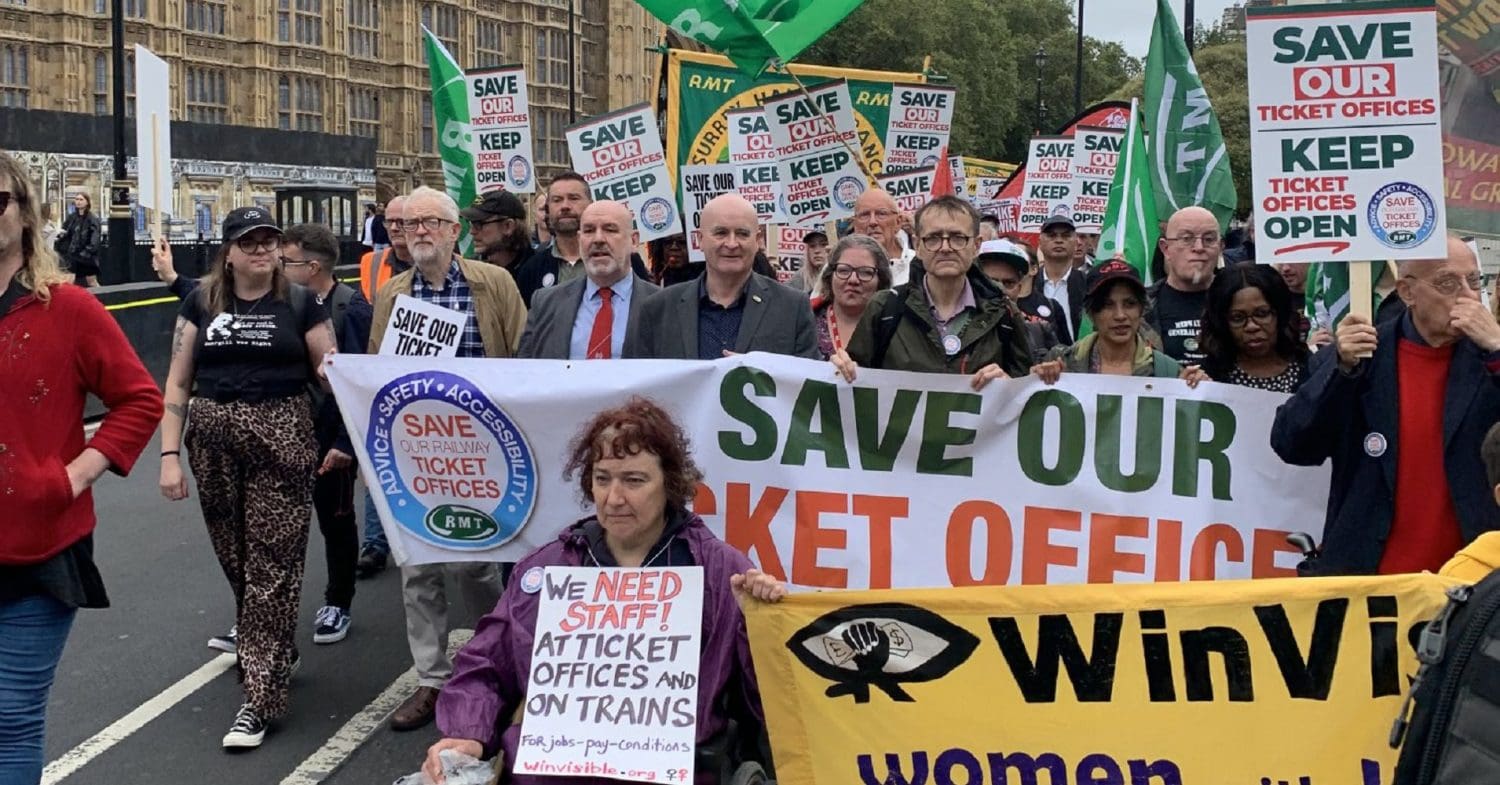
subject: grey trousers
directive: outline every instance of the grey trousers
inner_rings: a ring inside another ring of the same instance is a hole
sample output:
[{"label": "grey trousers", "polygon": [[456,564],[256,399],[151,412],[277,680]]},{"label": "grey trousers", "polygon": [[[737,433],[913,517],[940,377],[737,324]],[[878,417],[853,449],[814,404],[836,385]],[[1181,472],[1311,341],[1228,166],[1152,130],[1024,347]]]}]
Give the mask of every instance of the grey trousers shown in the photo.
[{"label": "grey trousers", "polygon": [[462,562],[405,566],[401,568],[408,643],[421,687],[441,688],[452,673],[452,663],[447,653],[449,633],[452,628],[466,625],[453,623],[458,611],[450,603],[445,580],[450,580],[463,599],[470,627],[497,605],[502,591],[500,564],[486,562]]}]

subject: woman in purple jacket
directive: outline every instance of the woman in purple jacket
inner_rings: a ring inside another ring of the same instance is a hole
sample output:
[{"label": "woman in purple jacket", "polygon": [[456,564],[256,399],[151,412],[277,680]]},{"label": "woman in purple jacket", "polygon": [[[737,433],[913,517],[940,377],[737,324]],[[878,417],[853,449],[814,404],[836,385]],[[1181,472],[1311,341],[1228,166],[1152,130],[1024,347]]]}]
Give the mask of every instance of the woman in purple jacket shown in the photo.
[{"label": "woman in purple jacket", "polygon": [[[529,676],[539,598],[540,576],[544,566],[649,567],[701,566],[705,574],[697,714],[697,739],[701,756],[707,746],[721,746],[733,705],[740,708],[758,728],[764,724],[744,620],[735,596],[737,591],[763,601],[777,601],[786,593],[782,583],[754,569],[746,556],[712,535],[699,517],[686,509],[702,476],[692,459],[686,435],[664,410],[649,400],[635,397],[623,406],[602,412],[584,427],[571,446],[566,476],[578,475],[583,499],[592,499],[597,513],[572,525],[555,540],[516,564],[515,575],[496,608],[480,622],[472,639],[455,658],[453,675],[442,691],[437,704],[437,725],[445,737],[430,748],[423,769],[436,782],[443,781],[438,753],[449,748],[482,760],[502,752],[509,783],[561,785],[599,781],[585,778],[531,777],[511,772],[520,733],[519,717]],[[700,764],[698,783],[718,783],[718,768]]]}]

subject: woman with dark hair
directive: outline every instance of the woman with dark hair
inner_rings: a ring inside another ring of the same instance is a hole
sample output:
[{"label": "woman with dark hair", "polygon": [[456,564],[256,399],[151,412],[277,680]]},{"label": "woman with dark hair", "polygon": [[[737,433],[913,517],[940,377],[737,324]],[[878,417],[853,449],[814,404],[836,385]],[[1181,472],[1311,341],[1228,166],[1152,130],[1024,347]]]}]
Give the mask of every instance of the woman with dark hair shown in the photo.
[{"label": "woman with dark hair", "polygon": [[[258,206],[233,209],[223,221],[223,244],[202,284],[185,299],[175,327],[161,426],[162,452],[160,487],[166,499],[181,500],[189,494],[179,455],[186,445],[212,547],[235,595],[237,621],[227,648],[238,653],[246,698],[223,742],[225,748],[254,748],[262,742],[268,722],[286,712],[289,680],[298,660],[294,640],[318,456],[308,386],[319,381],[321,360],[334,350],[335,341],[328,311],[307,288],[288,282],[278,258],[283,233],[268,212]],[[154,251],[159,257],[171,254],[162,239]]]},{"label": "woman with dark hair", "polygon": [[[545,566],[628,568],[702,566],[704,590],[696,729],[700,757],[723,742],[733,705],[741,718],[760,726],[762,715],[744,621],[736,596],[739,592],[763,601],[777,601],[786,591],[775,579],[753,570],[747,557],[713,535],[688,506],[701,475],[692,458],[687,435],[662,408],[647,399],[633,398],[622,406],[602,412],[585,425],[570,446],[565,477],[578,477],[582,499],[592,501],[595,513],[568,527],[556,540],[520,560],[498,606],[479,623],[473,638],[454,659],[454,674],[440,693],[436,721],[444,737],[430,748],[423,769],[435,782],[442,782],[439,752],[450,749],[484,760],[502,752],[506,772],[500,780],[514,784],[607,782],[603,779],[538,777],[512,770],[521,730],[519,717],[528,684],[540,596],[536,591]],[[720,761],[702,762],[698,782],[718,782]]]},{"label": "woman with dark hair", "polygon": [[1307,378],[1308,349],[1301,339],[1289,288],[1281,275],[1272,266],[1246,262],[1231,265],[1220,270],[1209,289],[1200,331],[1199,345],[1207,356],[1201,366],[1188,366],[1184,376],[1192,387],[1204,379],[1277,392],[1294,393]]},{"label": "woman with dark hair", "polygon": [[74,276],[74,284],[90,288],[98,285],[99,266],[97,256],[101,234],[100,219],[92,212],[90,196],[80,192],[73,197],[74,211],[65,219],[62,231],[57,235],[57,250]]},{"label": "woman with dark hair", "polygon": [[1069,347],[1056,347],[1048,360],[1033,367],[1032,372],[1049,384],[1055,383],[1064,371],[1071,373],[1092,373],[1163,378],[1179,378],[1183,372],[1176,360],[1154,348],[1149,328],[1143,331],[1142,322],[1147,293],[1136,270],[1123,260],[1115,259],[1103,263],[1090,270],[1086,277],[1083,309],[1092,321],[1095,331]]},{"label": "woman with dark hair", "polygon": [[648,245],[648,253],[652,279],[659,285],[664,287],[696,278],[704,269],[704,263],[690,263],[686,234],[678,234],[651,241]]},{"label": "woman with dark hair", "polygon": [[877,292],[891,288],[893,279],[888,256],[878,242],[866,235],[850,235],[841,239],[822,268],[815,289],[818,293],[811,302],[820,353],[825,360],[843,349],[859,323],[867,306]]}]

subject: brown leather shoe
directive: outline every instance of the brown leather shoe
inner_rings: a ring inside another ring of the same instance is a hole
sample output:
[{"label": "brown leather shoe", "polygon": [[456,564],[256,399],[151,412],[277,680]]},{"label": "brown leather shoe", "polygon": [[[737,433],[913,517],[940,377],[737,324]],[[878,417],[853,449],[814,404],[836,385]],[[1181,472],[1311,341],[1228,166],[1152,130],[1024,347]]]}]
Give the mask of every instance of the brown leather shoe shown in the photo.
[{"label": "brown leather shoe", "polygon": [[438,688],[420,687],[392,713],[390,721],[391,728],[396,731],[408,731],[423,727],[433,720],[439,692]]}]

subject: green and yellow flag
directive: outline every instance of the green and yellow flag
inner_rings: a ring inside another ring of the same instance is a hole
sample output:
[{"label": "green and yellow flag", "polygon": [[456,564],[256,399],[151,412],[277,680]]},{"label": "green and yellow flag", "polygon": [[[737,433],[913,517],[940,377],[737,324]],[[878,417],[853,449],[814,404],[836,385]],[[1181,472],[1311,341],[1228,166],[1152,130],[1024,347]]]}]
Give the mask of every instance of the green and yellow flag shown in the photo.
[{"label": "green and yellow flag", "polygon": [[859,6],[864,0],[638,0],[644,9],[677,32],[728,56],[741,71],[755,78],[774,62],[788,63]]}]

